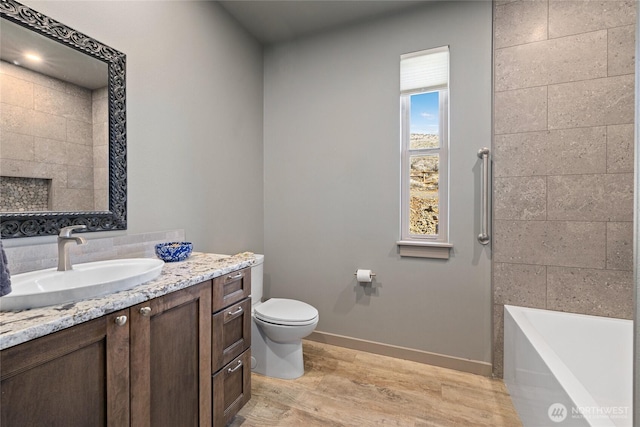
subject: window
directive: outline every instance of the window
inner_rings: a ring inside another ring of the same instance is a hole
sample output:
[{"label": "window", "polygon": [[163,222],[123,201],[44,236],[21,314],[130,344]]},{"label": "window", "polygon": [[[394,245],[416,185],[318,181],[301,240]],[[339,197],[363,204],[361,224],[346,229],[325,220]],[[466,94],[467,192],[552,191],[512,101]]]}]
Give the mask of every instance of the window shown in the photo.
[{"label": "window", "polygon": [[401,129],[402,151],[401,242],[416,245],[426,245],[439,243],[448,244],[448,114],[448,95],[449,51],[448,46],[409,54],[401,55]]}]

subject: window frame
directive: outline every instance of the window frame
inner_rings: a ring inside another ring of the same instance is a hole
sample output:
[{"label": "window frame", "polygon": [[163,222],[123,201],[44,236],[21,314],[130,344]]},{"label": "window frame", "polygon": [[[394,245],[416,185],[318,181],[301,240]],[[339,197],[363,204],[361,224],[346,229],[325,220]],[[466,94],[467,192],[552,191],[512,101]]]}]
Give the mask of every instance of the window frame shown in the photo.
[{"label": "window frame", "polygon": [[[401,55],[400,68],[400,158],[401,162],[400,215],[398,252],[401,257],[414,257],[444,259],[449,259],[453,245],[450,241],[450,223],[449,219],[450,205],[450,145],[449,141],[450,123],[450,64],[451,56],[450,45],[443,46]],[[439,204],[438,235],[418,235],[410,233],[410,211],[411,155],[439,154],[438,206]],[[439,134],[440,144],[439,148],[411,149],[411,95],[439,91]],[[446,51],[446,63],[439,55]]]},{"label": "window frame", "polygon": [[[401,93],[401,126],[402,132],[401,169],[402,177],[401,206],[401,240],[419,242],[448,242],[448,232],[449,190],[448,185],[449,179],[449,141],[448,130],[449,114],[448,109],[449,101],[448,86],[441,85],[432,87],[416,89]],[[410,233],[409,209],[410,203],[410,157],[418,155],[432,155],[436,153],[439,157],[438,166],[439,173],[438,190],[439,203],[438,224],[438,234],[432,235],[419,235]],[[439,92],[439,148],[410,149],[411,96],[430,92]]]}]

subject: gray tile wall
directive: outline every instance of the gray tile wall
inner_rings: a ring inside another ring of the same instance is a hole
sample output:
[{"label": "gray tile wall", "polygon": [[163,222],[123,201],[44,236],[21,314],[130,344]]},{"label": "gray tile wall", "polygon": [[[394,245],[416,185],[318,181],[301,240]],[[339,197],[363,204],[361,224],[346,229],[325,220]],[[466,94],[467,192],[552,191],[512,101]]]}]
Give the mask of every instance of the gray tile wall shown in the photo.
[{"label": "gray tile wall", "polygon": [[108,210],[109,183],[108,168],[109,164],[108,151],[109,145],[108,100],[108,87],[103,88],[92,91],[92,112],[93,168],[94,204],[96,210]]},{"label": "gray tile wall", "polygon": [[[40,74],[0,60],[0,130],[2,134],[0,141],[0,168],[3,176],[51,179],[51,197],[49,203],[50,210],[59,211],[98,210],[107,209],[106,202],[95,204],[94,196],[106,201],[108,184],[104,183],[108,162],[106,155],[108,140],[106,101],[106,90],[98,90],[95,97],[90,90]],[[94,173],[99,180],[98,194],[94,194]],[[98,151],[94,152],[94,133],[104,133],[96,141]],[[94,160],[102,161],[100,170],[94,171]]]},{"label": "gray tile wall", "polygon": [[494,2],[494,195],[493,291],[494,305],[494,375],[502,376],[503,342],[503,305],[507,304],[629,319],[633,316],[632,240],[633,224],[633,162],[635,1],[610,1],[534,0],[528,1]]}]

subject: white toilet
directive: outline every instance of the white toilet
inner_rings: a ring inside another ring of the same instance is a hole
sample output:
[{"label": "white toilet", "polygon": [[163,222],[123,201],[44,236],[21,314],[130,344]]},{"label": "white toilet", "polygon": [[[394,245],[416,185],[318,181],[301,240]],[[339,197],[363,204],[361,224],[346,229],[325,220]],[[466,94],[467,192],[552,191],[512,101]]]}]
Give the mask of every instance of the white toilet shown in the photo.
[{"label": "white toilet", "polygon": [[263,271],[264,255],[256,254],[256,262],[251,270],[252,324],[251,349],[252,371],[266,376],[284,379],[294,379],[300,377],[304,374],[304,367],[302,347],[302,339],[310,334],[316,328],[319,318],[318,311],[313,306],[297,300],[272,298],[262,303],[263,289]]}]

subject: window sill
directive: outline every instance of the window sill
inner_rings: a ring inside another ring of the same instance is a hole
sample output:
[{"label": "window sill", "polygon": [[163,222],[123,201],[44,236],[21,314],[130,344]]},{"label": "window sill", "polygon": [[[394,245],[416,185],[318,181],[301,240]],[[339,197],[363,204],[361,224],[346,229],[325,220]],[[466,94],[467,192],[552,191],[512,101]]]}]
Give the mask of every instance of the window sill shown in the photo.
[{"label": "window sill", "polygon": [[400,257],[417,257],[426,258],[445,259],[449,259],[450,250],[453,246],[451,243],[437,242],[403,241],[398,241],[397,243],[399,250]]}]

